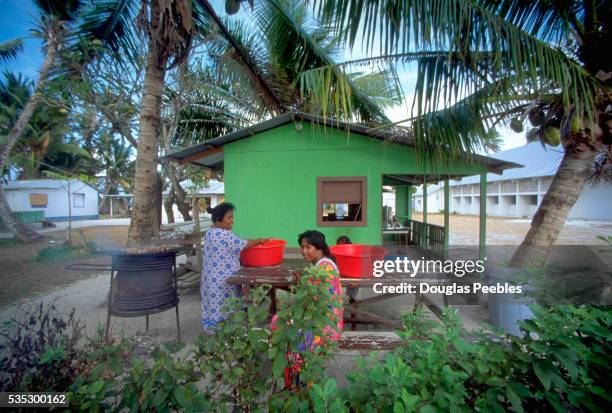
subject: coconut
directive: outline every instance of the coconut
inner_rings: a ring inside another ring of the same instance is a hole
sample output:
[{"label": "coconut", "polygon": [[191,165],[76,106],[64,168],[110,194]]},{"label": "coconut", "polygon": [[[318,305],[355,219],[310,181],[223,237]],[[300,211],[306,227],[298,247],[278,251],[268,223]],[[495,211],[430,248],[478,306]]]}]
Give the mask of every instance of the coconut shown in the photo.
[{"label": "coconut", "polygon": [[524,129],[521,120],[518,118],[516,117],[512,119],[509,126],[514,132],[519,133],[523,132]]},{"label": "coconut", "polygon": [[226,0],[225,5],[226,13],[230,15],[234,15],[235,14],[239,11],[240,7],[240,0]]},{"label": "coconut", "polygon": [[533,128],[528,131],[526,135],[526,138],[528,142],[533,142],[537,140],[539,140],[539,131],[537,128]]},{"label": "coconut", "polygon": [[556,146],[560,144],[560,131],[558,128],[552,127],[546,127],[543,132],[543,139],[547,144],[552,146]]}]

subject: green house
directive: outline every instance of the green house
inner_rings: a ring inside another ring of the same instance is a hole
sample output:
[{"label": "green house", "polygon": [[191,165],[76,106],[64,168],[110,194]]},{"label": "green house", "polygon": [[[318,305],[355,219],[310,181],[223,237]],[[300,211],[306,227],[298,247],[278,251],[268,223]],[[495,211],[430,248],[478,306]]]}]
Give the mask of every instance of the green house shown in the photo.
[{"label": "green house", "polygon": [[[234,231],[242,237],[274,237],[287,240],[287,247],[297,247],[297,235],[307,229],[317,229],[325,234],[330,244],[340,235],[348,235],[354,243],[382,244],[384,228],[382,201],[383,185],[394,186],[396,194],[396,213],[400,221],[407,225],[411,222],[410,199],[410,186],[478,174],[485,177],[487,172],[501,173],[505,169],[519,165],[483,156],[450,160],[443,166],[428,166],[418,161],[413,138],[408,136],[370,130],[362,126],[337,122],[302,113],[288,113],[251,127],[243,129],[167,155],[182,164],[188,163],[215,170],[223,169],[225,184],[225,200],[236,204]],[[436,237],[424,227],[414,228],[424,245],[434,245]],[[441,242],[443,247],[448,245],[448,232],[444,231]],[[486,197],[486,184],[483,192]]]}]

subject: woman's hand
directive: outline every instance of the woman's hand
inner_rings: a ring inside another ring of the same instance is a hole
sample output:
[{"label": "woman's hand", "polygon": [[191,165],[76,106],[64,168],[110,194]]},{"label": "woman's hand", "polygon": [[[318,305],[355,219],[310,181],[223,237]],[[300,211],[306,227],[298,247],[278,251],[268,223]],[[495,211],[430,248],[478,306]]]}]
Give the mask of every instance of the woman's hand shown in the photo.
[{"label": "woman's hand", "polygon": [[246,244],[245,248],[249,248],[254,246],[262,244],[266,242],[272,238],[256,238],[258,239],[253,239],[247,240],[247,244]]}]

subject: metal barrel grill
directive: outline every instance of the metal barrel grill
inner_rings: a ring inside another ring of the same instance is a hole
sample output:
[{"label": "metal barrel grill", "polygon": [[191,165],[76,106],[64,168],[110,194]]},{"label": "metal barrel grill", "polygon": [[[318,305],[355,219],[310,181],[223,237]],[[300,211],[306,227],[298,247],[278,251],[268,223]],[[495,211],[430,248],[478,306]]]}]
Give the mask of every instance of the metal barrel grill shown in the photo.
[{"label": "metal barrel grill", "polygon": [[178,305],[179,301],[177,290],[176,263],[176,250],[157,252],[131,253],[109,253],[112,257],[112,266],[82,263],[70,265],[66,268],[73,270],[80,270],[103,269],[110,270],[111,280],[108,301],[106,336],[108,338],[111,316],[122,317],[146,316],[146,330],[149,330],[149,315],[159,313],[175,307],[178,339],[181,341]]}]

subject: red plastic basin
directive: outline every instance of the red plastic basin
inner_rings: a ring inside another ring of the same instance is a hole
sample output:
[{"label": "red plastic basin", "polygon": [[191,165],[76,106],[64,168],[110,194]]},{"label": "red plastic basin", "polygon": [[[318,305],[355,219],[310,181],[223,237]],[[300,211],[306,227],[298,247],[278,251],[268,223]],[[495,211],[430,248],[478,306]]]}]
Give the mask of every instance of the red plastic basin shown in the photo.
[{"label": "red plastic basin", "polygon": [[271,239],[264,243],[253,247],[243,249],[240,255],[242,265],[247,266],[254,267],[278,265],[283,261],[283,257],[286,241],[279,239]]},{"label": "red plastic basin", "polygon": [[351,278],[373,278],[373,262],[379,260],[383,260],[388,251],[382,247],[358,244],[343,244],[341,245],[331,246],[330,249],[336,260],[341,276]]}]

